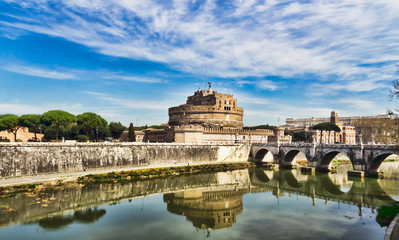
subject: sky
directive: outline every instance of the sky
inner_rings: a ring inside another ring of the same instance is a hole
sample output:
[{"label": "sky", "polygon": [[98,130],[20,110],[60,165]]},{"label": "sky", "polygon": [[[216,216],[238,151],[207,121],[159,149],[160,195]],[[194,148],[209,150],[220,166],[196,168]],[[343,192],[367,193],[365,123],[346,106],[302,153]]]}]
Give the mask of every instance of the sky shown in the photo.
[{"label": "sky", "polygon": [[303,118],[308,117],[329,117],[332,110],[338,111],[340,116],[372,116],[397,108],[398,101],[389,101],[390,82],[399,78],[396,66],[399,62],[399,0],[326,0],[322,1],[234,0],[229,1],[201,0],[75,0],[61,1],[39,0],[0,0],[0,114],[10,113],[19,115],[32,113],[41,114],[49,110],[60,109],[77,115],[86,112],[95,112],[107,120],[138,125],[168,123],[168,108],[185,103],[188,97],[198,90],[207,88],[206,80],[213,83],[213,90],[234,95],[238,102],[238,106],[244,108],[244,125],[249,126],[264,124],[284,124],[287,117]]}]

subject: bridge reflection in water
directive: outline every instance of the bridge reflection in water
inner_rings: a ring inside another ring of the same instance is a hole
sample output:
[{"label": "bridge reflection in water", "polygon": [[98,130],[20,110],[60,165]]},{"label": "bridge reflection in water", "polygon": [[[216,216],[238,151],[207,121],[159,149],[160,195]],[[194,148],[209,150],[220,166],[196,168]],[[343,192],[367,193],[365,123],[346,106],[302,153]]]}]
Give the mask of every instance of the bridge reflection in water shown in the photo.
[{"label": "bridge reflection in water", "polygon": [[[16,194],[15,196],[0,199],[0,226],[4,227],[20,223],[28,223],[37,222],[41,228],[57,230],[73,223],[93,223],[104,217],[109,210],[102,209],[104,204],[110,204],[157,194],[163,194],[163,200],[167,205],[167,210],[171,213],[183,216],[197,229],[206,229],[210,234],[210,229],[220,229],[230,227],[237,222],[237,217],[244,211],[243,196],[252,193],[269,193],[278,198],[285,195],[300,195],[308,197],[310,206],[317,204],[317,199],[322,199],[326,205],[329,202],[344,203],[357,206],[360,217],[364,207],[374,209],[381,206],[399,203],[399,182],[395,180],[348,178],[346,174],[336,175],[322,173],[304,174],[297,170],[284,170],[272,171],[261,168],[253,168],[242,170],[163,179],[148,180],[122,184],[104,184],[80,186],[66,186],[61,189],[55,189],[41,194],[39,198],[46,199],[48,206],[43,208],[42,202],[37,196],[30,196],[31,193]],[[58,200],[52,202],[51,198]]]},{"label": "bridge reflection in water", "polygon": [[[310,197],[314,206],[316,199],[324,199],[326,204],[330,201],[354,205],[359,208],[359,216],[362,216],[362,208],[366,207],[374,209],[377,207],[398,203],[399,191],[399,183],[395,181],[387,181],[379,179],[365,179],[356,178],[348,180],[347,175],[343,174],[339,175],[335,174],[316,173],[313,175],[306,175],[297,170],[282,170],[276,171],[259,168],[253,168],[248,170],[250,185],[226,186],[221,189],[216,188],[207,190],[187,190],[174,193],[164,194],[164,200],[167,204],[168,211],[172,213],[184,216],[198,229],[207,229],[209,234],[209,229],[218,229],[232,226],[236,221],[236,216],[243,211],[242,198],[244,194],[263,192],[272,192],[277,199],[285,194],[297,194]],[[387,192],[380,186],[380,181],[388,190]],[[389,192],[392,196],[386,193]],[[391,191],[394,189],[398,191]]]}]

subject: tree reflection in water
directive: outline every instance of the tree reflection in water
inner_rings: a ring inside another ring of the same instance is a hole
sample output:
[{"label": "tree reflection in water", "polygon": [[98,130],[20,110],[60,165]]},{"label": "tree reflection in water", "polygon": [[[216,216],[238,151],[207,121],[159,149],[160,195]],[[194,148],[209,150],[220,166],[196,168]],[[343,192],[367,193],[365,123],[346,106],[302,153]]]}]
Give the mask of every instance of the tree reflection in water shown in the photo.
[{"label": "tree reflection in water", "polygon": [[107,210],[103,209],[91,208],[87,208],[87,209],[75,211],[73,215],[66,215],[56,216],[45,218],[42,219],[38,221],[40,227],[50,230],[57,230],[65,227],[75,222],[80,223],[87,224],[95,222],[105,215]]}]

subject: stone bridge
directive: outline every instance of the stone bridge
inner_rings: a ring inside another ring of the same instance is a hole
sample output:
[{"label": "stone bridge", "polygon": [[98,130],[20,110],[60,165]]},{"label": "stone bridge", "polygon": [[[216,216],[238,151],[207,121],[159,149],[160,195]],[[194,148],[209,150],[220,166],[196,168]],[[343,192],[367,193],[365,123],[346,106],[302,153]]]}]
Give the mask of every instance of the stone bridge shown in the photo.
[{"label": "stone bridge", "polygon": [[263,161],[266,154],[270,152],[273,156],[273,163],[278,164],[282,167],[288,168],[292,166],[293,161],[297,154],[301,152],[306,156],[310,167],[315,167],[316,171],[325,172],[329,171],[328,167],[331,161],[340,153],[345,154],[351,161],[354,170],[363,171],[366,176],[374,176],[378,174],[377,170],[382,162],[390,155],[395,154],[399,154],[399,145],[388,145],[354,144],[350,145],[342,144],[328,144],[306,143],[289,143],[287,144],[271,143],[265,144],[252,144],[250,155],[250,160],[260,164]]}]

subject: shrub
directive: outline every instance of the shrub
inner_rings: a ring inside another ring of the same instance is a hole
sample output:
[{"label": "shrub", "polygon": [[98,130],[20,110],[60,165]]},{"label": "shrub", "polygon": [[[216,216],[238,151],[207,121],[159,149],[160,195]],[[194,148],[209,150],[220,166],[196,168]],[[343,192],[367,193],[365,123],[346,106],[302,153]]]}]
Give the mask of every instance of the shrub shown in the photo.
[{"label": "shrub", "polygon": [[89,137],[85,135],[77,135],[76,138],[77,141],[80,142],[87,142],[89,139]]}]

